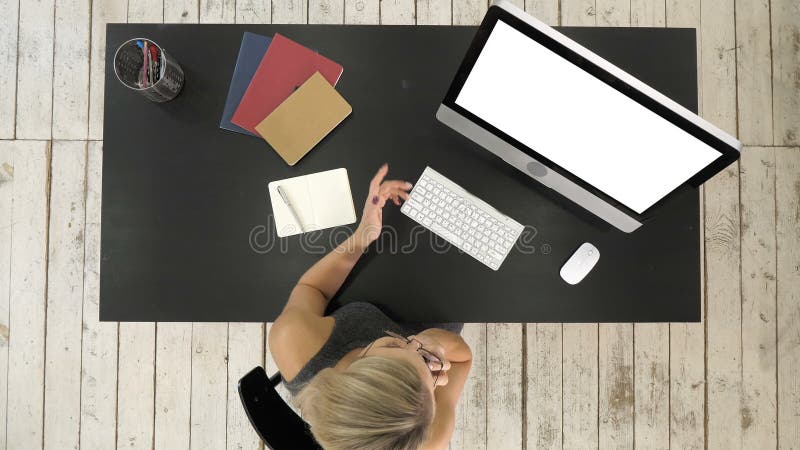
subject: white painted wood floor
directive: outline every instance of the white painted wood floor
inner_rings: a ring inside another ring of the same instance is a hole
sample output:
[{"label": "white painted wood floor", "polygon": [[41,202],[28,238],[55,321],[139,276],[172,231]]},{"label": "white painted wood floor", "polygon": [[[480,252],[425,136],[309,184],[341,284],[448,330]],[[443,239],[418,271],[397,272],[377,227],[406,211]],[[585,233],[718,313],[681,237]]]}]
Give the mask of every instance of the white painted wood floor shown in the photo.
[{"label": "white painted wood floor", "polygon": [[[591,448],[800,449],[800,112],[800,0],[526,0],[524,8],[553,25],[698,27],[700,114],[748,144],[740,161],[707,183],[702,191],[704,247],[704,321],[696,324],[468,324],[463,331],[477,358],[460,407],[452,449]],[[0,447],[11,449],[261,449],[240,407],[234,386],[239,376],[259,363],[274,371],[263,341],[270,324],[212,323],[98,323],[98,289],[105,22],[478,24],[488,4],[481,0],[265,0],[0,0]]]}]

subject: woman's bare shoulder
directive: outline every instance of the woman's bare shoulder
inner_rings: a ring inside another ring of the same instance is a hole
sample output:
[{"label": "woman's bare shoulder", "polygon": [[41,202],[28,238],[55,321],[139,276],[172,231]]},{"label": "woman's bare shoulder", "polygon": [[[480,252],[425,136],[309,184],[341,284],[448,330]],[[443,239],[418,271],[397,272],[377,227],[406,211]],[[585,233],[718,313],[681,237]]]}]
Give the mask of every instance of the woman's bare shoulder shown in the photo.
[{"label": "woman's bare shoulder", "polygon": [[308,362],[322,347],[330,336],[333,328],[334,319],[328,316],[322,317],[292,308],[288,308],[283,311],[270,328],[268,339],[269,350],[280,372],[285,380],[291,381]]}]

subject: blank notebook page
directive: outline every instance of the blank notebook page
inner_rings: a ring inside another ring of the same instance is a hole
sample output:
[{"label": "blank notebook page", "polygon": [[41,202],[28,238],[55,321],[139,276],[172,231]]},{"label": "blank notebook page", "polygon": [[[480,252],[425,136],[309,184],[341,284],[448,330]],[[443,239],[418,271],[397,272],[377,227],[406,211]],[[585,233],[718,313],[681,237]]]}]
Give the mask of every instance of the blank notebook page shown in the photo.
[{"label": "blank notebook page", "polygon": [[285,203],[278,192],[276,187],[281,186],[295,210],[301,222],[305,232],[314,231],[354,223],[356,219],[350,187],[346,169],[342,168],[319,173],[270,182],[268,187],[278,236],[285,237],[302,233],[289,208]]}]

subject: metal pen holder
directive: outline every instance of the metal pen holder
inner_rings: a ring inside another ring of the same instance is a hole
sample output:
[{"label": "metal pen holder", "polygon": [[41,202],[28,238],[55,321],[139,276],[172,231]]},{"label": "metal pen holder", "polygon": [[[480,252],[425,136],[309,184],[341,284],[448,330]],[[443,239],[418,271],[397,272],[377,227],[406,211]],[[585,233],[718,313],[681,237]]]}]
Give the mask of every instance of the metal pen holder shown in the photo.
[{"label": "metal pen holder", "polygon": [[114,71],[117,78],[123,85],[141,94],[150,101],[161,103],[174,99],[180,92],[184,83],[184,73],[178,62],[155,42],[145,38],[134,38],[125,42],[116,49],[114,60]]}]

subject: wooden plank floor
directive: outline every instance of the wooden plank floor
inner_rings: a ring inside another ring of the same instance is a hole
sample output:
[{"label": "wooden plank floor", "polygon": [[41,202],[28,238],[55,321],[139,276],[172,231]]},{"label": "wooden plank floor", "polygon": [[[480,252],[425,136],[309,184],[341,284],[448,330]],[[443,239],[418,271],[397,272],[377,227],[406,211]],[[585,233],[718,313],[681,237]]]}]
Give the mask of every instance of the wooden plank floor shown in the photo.
[{"label": "wooden plank floor", "polygon": [[[700,192],[703,213],[698,227],[703,239],[703,322],[687,324],[466,324],[464,332],[476,359],[459,408],[451,449],[560,449],[622,448],[800,449],[800,80],[800,0],[514,0],[520,6],[550,24],[588,26],[697,27],[700,114],[746,143],[741,160],[707,183]],[[0,0],[0,223],[0,449],[263,449],[244,416],[236,392],[236,379],[257,364],[276,370],[264,343],[270,324],[214,323],[98,323],[99,253],[102,146],[104,27],[106,22],[402,24],[477,24],[488,8],[484,0],[243,0]]]}]

